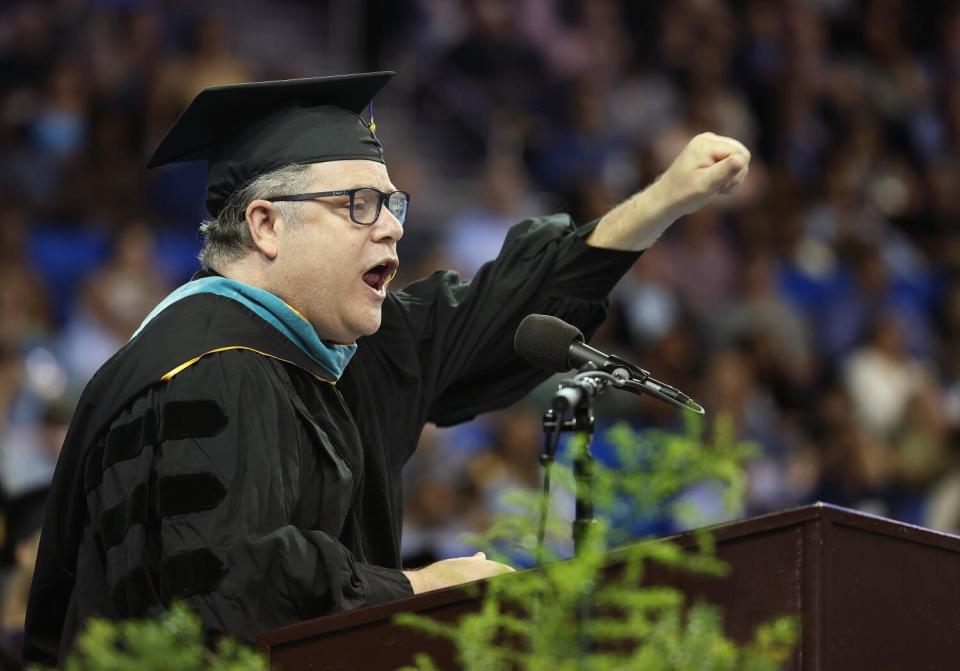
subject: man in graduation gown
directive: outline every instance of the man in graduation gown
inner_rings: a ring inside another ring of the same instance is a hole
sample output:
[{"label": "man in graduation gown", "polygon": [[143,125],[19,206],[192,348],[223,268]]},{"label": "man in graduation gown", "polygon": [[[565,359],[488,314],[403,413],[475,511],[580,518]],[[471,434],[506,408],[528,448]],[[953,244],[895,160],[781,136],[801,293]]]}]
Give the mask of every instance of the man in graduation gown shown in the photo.
[{"label": "man in graduation gown", "polygon": [[174,599],[183,599],[201,615],[205,628],[251,641],[259,631],[301,620],[494,575],[509,569],[479,556],[447,560],[416,571],[402,571],[399,550],[402,519],[401,468],[414,450],[424,422],[451,425],[518,400],[547,375],[522,362],[512,351],[512,334],[528,313],[552,313],[591,334],[605,317],[605,296],[633,262],[675,219],[736,188],[746,173],[750,154],[739,142],[709,134],[695,137],[660,179],[592,224],[577,228],[564,214],[525,221],[511,230],[500,254],[469,282],[444,271],[388,294],[409,199],[391,183],[373,127],[359,115],[392,72],[212,88],[199,94],[165,137],[150,164],[207,160],[209,221],[204,223],[203,270],[157,306],[128,344],[97,373],[80,400],[54,478],[28,611],[25,642],[26,661],[61,664],[82,624],[91,617],[125,618],[157,614]]}]

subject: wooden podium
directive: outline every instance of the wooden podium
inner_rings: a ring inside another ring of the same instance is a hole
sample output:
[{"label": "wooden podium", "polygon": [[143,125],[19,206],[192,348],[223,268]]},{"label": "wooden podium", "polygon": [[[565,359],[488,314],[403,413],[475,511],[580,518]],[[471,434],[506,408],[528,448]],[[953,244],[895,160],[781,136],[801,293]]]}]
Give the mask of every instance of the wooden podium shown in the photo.
[{"label": "wooden podium", "polygon": [[[960,669],[960,538],[824,504],[817,504],[713,528],[718,556],[730,564],[730,574],[722,579],[679,573],[651,565],[646,582],[677,587],[692,599],[704,599],[722,607],[727,633],[740,642],[748,641],[756,626],[781,614],[798,613],[802,627],[799,643],[788,669],[799,671],[934,671]],[[450,622],[477,607],[478,600],[455,587],[341,614],[318,618],[266,632],[257,637],[257,645],[269,656],[274,669],[285,671],[320,670],[391,671],[411,662],[414,652],[429,652],[441,669],[457,669],[449,643],[391,623],[394,613],[412,611]],[[687,533],[673,539],[684,543],[692,540]]]}]

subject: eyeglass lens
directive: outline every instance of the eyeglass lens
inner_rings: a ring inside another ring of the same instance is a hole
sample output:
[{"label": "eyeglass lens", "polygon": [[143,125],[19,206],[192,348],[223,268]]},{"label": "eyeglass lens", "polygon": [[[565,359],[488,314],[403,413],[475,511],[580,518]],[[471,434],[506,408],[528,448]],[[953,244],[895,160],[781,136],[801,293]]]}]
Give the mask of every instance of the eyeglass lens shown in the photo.
[{"label": "eyeglass lens", "polygon": [[[360,189],[354,193],[352,207],[353,218],[357,223],[366,224],[372,224],[377,220],[382,202],[380,192],[374,189]],[[394,192],[388,196],[386,204],[387,208],[399,223],[403,224],[406,216],[408,205],[408,200],[406,194],[399,192]]]},{"label": "eyeglass lens", "polygon": [[352,203],[352,214],[355,221],[362,224],[372,224],[378,217],[380,206],[380,197],[379,192],[373,189],[360,189],[354,193]]},{"label": "eyeglass lens", "polygon": [[400,192],[393,192],[389,197],[387,201],[387,208],[398,221],[402,225],[405,221],[409,203],[407,194]]}]

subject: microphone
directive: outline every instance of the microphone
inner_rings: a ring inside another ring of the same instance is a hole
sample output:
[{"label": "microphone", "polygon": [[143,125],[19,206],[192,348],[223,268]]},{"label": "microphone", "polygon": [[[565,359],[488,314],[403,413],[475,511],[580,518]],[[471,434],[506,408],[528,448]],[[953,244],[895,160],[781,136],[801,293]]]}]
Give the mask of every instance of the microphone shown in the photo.
[{"label": "microphone", "polygon": [[571,369],[585,371],[596,370],[608,373],[621,381],[617,386],[639,394],[648,394],[666,402],[705,415],[703,407],[675,388],[651,377],[647,371],[619,357],[608,355],[586,344],[579,329],[558,318],[549,315],[531,314],[524,318],[516,331],[514,346],[516,352],[531,364],[553,372],[565,372]]}]

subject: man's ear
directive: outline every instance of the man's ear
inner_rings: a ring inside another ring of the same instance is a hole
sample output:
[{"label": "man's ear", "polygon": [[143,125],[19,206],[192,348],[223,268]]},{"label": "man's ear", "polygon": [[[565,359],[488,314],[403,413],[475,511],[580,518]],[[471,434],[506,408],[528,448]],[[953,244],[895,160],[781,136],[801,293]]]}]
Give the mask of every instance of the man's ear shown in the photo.
[{"label": "man's ear", "polygon": [[246,222],[251,234],[252,239],[256,247],[267,259],[272,260],[276,258],[278,251],[277,213],[270,202],[266,200],[259,199],[251,202],[246,209]]}]

